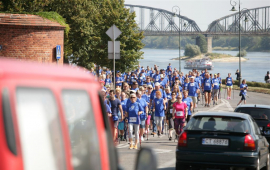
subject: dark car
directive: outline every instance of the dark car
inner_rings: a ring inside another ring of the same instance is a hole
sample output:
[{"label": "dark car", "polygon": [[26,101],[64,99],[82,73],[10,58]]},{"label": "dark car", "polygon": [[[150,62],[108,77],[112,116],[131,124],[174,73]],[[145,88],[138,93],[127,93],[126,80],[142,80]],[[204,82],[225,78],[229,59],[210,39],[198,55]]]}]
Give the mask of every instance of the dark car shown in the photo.
[{"label": "dark car", "polygon": [[264,136],[263,137],[257,125],[251,116],[247,114],[230,112],[201,112],[194,115],[180,135],[176,152],[176,169],[187,169],[191,167],[194,169],[198,168],[231,169],[237,168],[260,169],[264,167],[269,169],[269,152],[268,147],[269,145]]},{"label": "dark car", "polygon": [[235,110],[235,112],[239,112],[249,114],[256,122],[260,129],[263,136],[267,139],[268,143],[270,143],[270,105],[261,105],[253,104],[250,104],[246,105],[242,105],[238,106]]}]

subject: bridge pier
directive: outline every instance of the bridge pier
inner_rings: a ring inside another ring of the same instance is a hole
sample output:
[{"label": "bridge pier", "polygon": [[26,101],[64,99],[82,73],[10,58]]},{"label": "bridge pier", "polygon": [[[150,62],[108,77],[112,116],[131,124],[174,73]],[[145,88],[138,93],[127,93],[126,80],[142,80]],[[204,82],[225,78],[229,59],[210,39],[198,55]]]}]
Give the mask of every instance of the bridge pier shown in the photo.
[{"label": "bridge pier", "polygon": [[207,44],[207,53],[212,53],[212,41],[213,37],[210,37],[206,36]]},{"label": "bridge pier", "polygon": [[[207,53],[212,53],[212,41],[213,37],[209,35],[205,34],[207,35],[204,35],[206,39],[207,43]],[[194,40],[196,40],[195,44],[198,45],[199,44],[198,40],[199,42],[199,37],[195,37],[197,38]]]}]

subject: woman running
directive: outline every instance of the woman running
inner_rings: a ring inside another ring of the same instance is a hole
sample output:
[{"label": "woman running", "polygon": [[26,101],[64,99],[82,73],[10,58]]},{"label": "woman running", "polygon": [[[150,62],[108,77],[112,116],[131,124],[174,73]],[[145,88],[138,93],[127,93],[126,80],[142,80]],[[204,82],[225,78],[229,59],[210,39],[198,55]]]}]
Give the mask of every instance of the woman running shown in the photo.
[{"label": "woman running", "polygon": [[[143,112],[143,109],[140,103],[136,102],[137,98],[135,93],[133,93],[130,96],[130,100],[132,101],[128,104],[127,105],[126,113],[126,117],[128,117],[129,139],[130,145],[129,149],[137,149],[137,146],[139,138],[139,130],[140,120],[140,116]],[[132,142],[133,137],[132,132],[133,134],[133,127],[134,125],[135,141],[134,146]]]},{"label": "woman running", "polygon": [[[183,129],[185,122],[186,117],[187,119],[188,108],[187,110],[187,105],[183,102],[182,101],[182,95],[178,95],[177,98],[177,103],[176,101],[173,105],[173,112],[174,126],[177,137],[179,136]],[[179,129],[180,126],[180,131]]]},{"label": "woman running", "polygon": [[231,99],[231,91],[233,87],[233,83],[234,83],[232,76],[231,78],[231,73],[228,73],[228,77],[225,79],[225,83],[227,87],[227,99]]},{"label": "woman running", "polygon": [[171,142],[172,138],[172,134],[174,127],[174,122],[172,114],[173,112],[173,105],[176,101],[176,93],[174,92],[171,93],[172,99],[171,98],[168,102],[168,108],[166,114],[167,123],[169,124],[169,139]]},{"label": "woman running", "polygon": [[153,107],[153,111],[155,114],[155,122],[157,126],[158,132],[158,136],[162,135],[161,134],[162,128],[162,124],[164,116],[164,110],[166,110],[166,107],[164,99],[161,97],[161,93],[160,91],[156,91],[156,98],[154,98]]},{"label": "woman running", "polygon": [[193,103],[191,98],[189,97],[188,96],[188,91],[185,91],[183,92],[184,96],[182,100],[185,104],[186,102],[187,108],[188,106],[188,110],[187,123],[188,123],[192,115],[192,112],[191,112],[193,109]]},{"label": "woman running", "polygon": [[242,83],[240,86],[240,91],[241,89],[240,95],[241,93],[241,98],[238,104],[237,104],[238,106],[241,102],[242,103],[243,100],[245,105],[246,103],[246,98],[248,87],[247,83],[246,85],[246,80],[244,79],[243,78]]}]

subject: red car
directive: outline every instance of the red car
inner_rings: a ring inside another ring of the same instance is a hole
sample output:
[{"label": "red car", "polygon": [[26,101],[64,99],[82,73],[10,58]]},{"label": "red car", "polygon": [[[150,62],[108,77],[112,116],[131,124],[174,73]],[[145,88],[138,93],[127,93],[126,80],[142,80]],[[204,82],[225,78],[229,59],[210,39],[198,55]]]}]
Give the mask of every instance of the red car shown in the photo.
[{"label": "red car", "polygon": [[[99,170],[119,169],[117,157],[117,152],[113,143],[109,122],[104,109],[103,102],[99,94],[100,86],[92,76],[80,70],[66,66],[61,66],[22,62],[0,59],[0,161],[0,170]],[[138,163],[137,167],[142,164]]]}]

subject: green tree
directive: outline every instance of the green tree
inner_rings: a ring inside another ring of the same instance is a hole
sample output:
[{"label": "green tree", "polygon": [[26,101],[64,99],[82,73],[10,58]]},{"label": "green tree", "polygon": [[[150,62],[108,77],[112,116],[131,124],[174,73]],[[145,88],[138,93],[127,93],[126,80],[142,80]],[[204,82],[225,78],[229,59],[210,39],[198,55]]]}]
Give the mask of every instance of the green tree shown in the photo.
[{"label": "green tree", "polygon": [[[245,57],[247,54],[246,50],[241,50],[241,57]],[[239,51],[236,56],[237,57],[239,57]]]},{"label": "green tree", "polygon": [[194,56],[202,54],[201,53],[199,46],[190,44],[187,44],[185,48],[185,55],[188,56],[193,57]]},{"label": "green tree", "polygon": [[207,51],[207,43],[206,39],[204,35],[201,34],[197,36],[199,37],[196,38],[196,45],[199,46],[200,50],[202,53],[206,53]]},{"label": "green tree", "polygon": [[270,50],[270,37],[263,37],[261,40],[261,44],[260,45],[262,50]]}]

